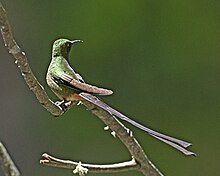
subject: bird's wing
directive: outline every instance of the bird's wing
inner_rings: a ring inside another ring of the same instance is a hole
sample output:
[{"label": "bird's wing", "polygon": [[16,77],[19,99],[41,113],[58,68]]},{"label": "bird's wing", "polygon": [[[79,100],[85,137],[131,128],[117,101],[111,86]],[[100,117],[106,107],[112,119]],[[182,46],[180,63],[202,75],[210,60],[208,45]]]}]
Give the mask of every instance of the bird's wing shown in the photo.
[{"label": "bird's wing", "polygon": [[185,149],[186,148],[190,146],[192,144],[182,140],[178,139],[165,135],[153,130],[146,127],[138,123],[124,115],[111,107],[99,99],[97,97],[87,93],[80,93],[79,96],[92,103],[108,112],[116,117],[117,117],[141,129],[145,131],[152,136],[175,148],[186,155],[194,155],[196,154],[192,152]]},{"label": "bird's wing", "polygon": [[[85,92],[98,95],[109,95],[113,94],[113,91],[111,90],[106,89],[102,88],[101,88],[87,84],[88,83],[81,82],[66,74],[67,73],[61,73],[63,74],[59,75],[59,82],[60,82],[65,85],[71,87],[71,88],[79,90],[81,92]],[[57,79],[56,77],[55,79]]]}]

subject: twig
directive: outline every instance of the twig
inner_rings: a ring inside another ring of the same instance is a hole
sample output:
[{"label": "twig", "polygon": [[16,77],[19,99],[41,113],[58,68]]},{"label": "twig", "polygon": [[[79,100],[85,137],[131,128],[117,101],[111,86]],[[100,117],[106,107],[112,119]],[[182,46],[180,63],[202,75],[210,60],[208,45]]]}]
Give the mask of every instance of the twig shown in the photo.
[{"label": "twig", "polygon": [[[98,165],[99,169],[96,169],[96,172],[102,172],[105,170],[109,172],[116,172],[120,170],[128,170],[135,169],[141,172],[147,176],[163,176],[160,172],[150,161],[147,157],[139,144],[130,131],[126,128],[116,119],[112,115],[100,108],[85,100],[83,103],[91,112],[97,116],[107,125],[114,131],[116,132],[116,134],[128,149],[131,154],[134,158],[136,162],[132,163],[127,162],[124,166],[121,166],[119,170],[118,168],[114,168],[114,164],[112,165],[108,165],[109,169],[101,169],[106,167],[106,165]],[[47,95],[43,88],[37,80],[33,74],[31,70],[27,61],[27,58],[24,53],[17,44],[14,39],[12,33],[5,11],[1,3],[0,4],[0,21],[1,31],[5,44],[9,51],[9,53],[13,55],[23,76],[27,84],[36,96],[38,100],[49,112],[55,116],[61,116],[64,112],[61,107],[50,100]],[[41,163],[44,164],[57,167],[67,167],[63,161],[49,156],[47,162],[45,159],[45,155],[43,155],[43,160],[41,160]],[[91,165],[81,165],[89,168],[93,170]],[[68,110],[75,102],[74,102],[66,109]],[[54,158],[56,161],[54,163]]]},{"label": "twig", "polygon": [[21,176],[21,175],[13,162],[6,149],[2,143],[0,141],[0,165],[2,168],[5,174],[5,176]]},{"label": "twig", "polygon": [[[89,164],[81,163],[81,166],[86,168],[88,169],[90,173],[109,173],[126,171],[131,170],[137,170],[141,167],[135,162],[134,158],[130,161],[119,163],[102,165],[93,164]],[[55,166],[57,167],[71,169],[71,170],[75,169],[79,162],[76,162],[68,160],[64,160],[56,158],[48,154],[44,153],[42,156],[42,158],[39,163],[50,166]]]}]

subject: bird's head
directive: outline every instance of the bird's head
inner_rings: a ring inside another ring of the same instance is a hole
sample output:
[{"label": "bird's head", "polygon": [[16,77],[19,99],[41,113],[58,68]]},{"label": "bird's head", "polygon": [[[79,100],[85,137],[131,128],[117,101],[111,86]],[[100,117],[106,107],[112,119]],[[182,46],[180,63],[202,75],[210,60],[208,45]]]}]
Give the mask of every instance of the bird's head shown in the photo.
[{"label": "bird's head", "polygon": [[62,56],[67,59],[68,59],[69,53],[73,44],[75,43],[82,42],[81,40],[75,40],[61,39],[57,39],[53,44],[53,50],[52,52],[53,56]]}]

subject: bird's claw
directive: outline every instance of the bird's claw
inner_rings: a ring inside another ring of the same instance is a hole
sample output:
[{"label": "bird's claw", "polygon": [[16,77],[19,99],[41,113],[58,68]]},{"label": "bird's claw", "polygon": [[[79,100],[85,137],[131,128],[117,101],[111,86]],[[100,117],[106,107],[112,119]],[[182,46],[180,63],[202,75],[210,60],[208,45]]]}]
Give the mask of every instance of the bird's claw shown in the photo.
[{"label": "bird's claw", "polygon": [[69,108],[67,107],[72,103],[70,101],[66,101],[62,100],[63,101],[56,101],[55,104],[60,107],[63,111],[65,111]]}]

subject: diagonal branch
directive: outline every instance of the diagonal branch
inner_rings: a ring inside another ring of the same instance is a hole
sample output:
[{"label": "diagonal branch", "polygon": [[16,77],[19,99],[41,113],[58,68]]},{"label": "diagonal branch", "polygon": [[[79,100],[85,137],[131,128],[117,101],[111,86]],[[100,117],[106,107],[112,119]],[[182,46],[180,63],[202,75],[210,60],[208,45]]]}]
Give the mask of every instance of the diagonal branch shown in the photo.
[{"label": "diagonal branch", "polygon": [[134,137],[131,131],[127,128],[119,121],[113,116],[106,111],[102,109],[87,101],[83,101],[83,103],[91,112],[97,116],[108,126],[109,126],[112,131],[116,132],[116,134],[122,142],[127,148],[132,156],[133,156],[137,163],[141,166],[138,170],[144,174],[144,175],[151,176],[162,176],[162,174],[151,162],[146,155],[142,148],[138,142]]},{"label": "diagonal branch", "polygon": [[27,61],[27,56],[26,58],[25,52],[22,51],[16,42],[13,36],[11,28],[7,17],[6,12],[1,3],[0,4],[0,22],[1,32],[5,45],[8,49],[9,53],[13,55],[15,59],[15,62],[20,70],[23,77],[29,87],[30,90],[32,90],[38,100],[42,105],[45,108],[53,115],[55,116],[59,116],[63,114],[64,112],[61,107],[60,107],[54,103],[54,102],[49,99],[42,85],[38,82],[36,78],[32,72]]},{"label": "diagonal branch", "polygon": [[[44,90],[43,86],[39,83],[34,75],[31,70],[27,61],[27,58],[25,54],[16,43],[12,33],[10,25],[4,9],[0,2],[0,25],[1,31],[5,45],[8,49],[10,54],[14,55],[15,62],[20,70],[25,81],[29,87],[33,92],[38,100],[42,105],[45,108],[54,116],[58,116],[62,115],[65,111],[57,104],[51,101]],[[139,171],[143,173],[144,175],[149,176],[162,176],[159,170],[153,165],[144,152],[139,144],[130,131],[113,116],[106,111],[85,100],[84,99],[83,103],[90,111],[98,117],[115,132],[119,138],[128,149],[131,154],[134,158],[135,162],[129,165],[125,165],[119,168],[122,170],[130,170],[134,169]],[[41,163],[44,164],[57,167],[62,167],[61,166],[65,167],[65,163],[60,162],[63,160],[56,160],[54,165],[54,157],[46,157],[47,161],[45,159],[45,155],[43,155],[43,160],[41,160]],[[106,170],[117,173],[118,169],[114,168],[114,164],[107,166],[112,169],[109,170],[107,168]],[[100,169],[95,170],[98,172],[103,172],[102,168],[106,165],[99,165]],[[67,108],[66,110],[71,109],[69,108],[76,103],[73,101]],[[85,165],[81,165],[91,169],[92,165]]]},{"label": "diagonal branch", "polygon": [[21,175],[16,167],[7,151],[3,144],[0,141],[0,165],[2,168],[6,176],[21,176]]}]

